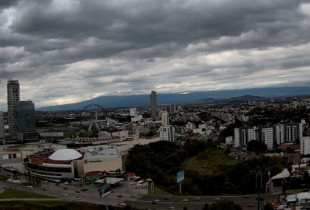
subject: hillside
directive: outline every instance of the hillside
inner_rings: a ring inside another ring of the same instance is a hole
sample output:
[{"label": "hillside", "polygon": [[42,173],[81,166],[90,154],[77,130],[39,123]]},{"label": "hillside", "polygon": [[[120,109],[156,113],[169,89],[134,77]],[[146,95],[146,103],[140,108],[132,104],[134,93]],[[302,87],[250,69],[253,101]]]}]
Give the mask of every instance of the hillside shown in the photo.
[{"label": "hillside", "polygon": [[[263,99],[260,97],[273,97],[286,96],[303,95],[310,94],[310,88],[306,87],[283,87],[281,88],[260,88],[252,89],[230,90],[209,91],[203,92],[193,92],[185,94],[179,93],[161,93],[157,92],[157,100],[159,106],[171,105],[172,104],[177,105],[201,103],[224,103],[236,101],[239,102],[244,102],[248,100],[252,100]],[[68,104],[56,106],[52,106],[37,108],[37,111],[55,111],[78,110],[82,110],[86,106],[92,104],[97,104],[105,108],[117,108],[140,107],[148,107],[150,104],[150,95],[126,95],[124,96],[101,96],[90,100],[84,101],[78,103]]]}]

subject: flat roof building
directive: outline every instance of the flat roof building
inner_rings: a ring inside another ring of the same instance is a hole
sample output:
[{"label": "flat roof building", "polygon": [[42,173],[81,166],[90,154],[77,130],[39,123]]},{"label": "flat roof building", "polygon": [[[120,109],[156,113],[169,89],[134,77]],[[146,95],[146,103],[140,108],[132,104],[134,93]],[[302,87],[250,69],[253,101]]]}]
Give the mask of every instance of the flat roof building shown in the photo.
[{"label": "flat roof building", "polygon": [[120,154],[115,146],[105,145],[101,145],[103,146],[91,146],[83,148],[84,153],[83,162],[83,168],[84,174],[88,173],[92,171],[100,171],[111,172],[119,170],[122,171],[123,167],[122,166],[122,159]]}]

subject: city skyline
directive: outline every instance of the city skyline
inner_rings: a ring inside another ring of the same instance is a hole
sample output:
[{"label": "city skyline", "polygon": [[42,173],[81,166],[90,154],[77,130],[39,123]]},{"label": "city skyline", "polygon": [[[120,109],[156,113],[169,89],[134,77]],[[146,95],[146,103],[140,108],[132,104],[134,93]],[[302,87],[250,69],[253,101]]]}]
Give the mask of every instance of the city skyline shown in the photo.
[{"label": "city skyline", "polygon": [[11,79],[20,81],[22,100],[32,99],[38,107],[65,104],[88,100],[103,95],[125,95],[148,94],[153,90],[159,93],[175,93],[235,89],[270,87],[310,86],[310,76],[308,55],[310,51],[310,3],[304,0],[292,1],[288,0],[274,1],[261,0],[252,2],[246,0],[200,1],[141,1],[137,0],[107,1],[62,1],[15,0],[0,2],[0,75],[0,92],[3,96],[0,100],[0,107],[6,107],[6,82]]}]

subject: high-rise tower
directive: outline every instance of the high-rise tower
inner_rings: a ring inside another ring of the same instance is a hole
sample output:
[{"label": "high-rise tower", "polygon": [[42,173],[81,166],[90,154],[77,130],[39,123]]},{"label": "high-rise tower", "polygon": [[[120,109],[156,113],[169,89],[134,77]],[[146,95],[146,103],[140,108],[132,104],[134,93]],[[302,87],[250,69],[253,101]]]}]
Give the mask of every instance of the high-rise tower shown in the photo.
[{"label": "high-rise tower", "polygon": [[8,112],[8,116],[9,132],[10,136],[15,139],[16,137],[16,131],[18,112],[18,106],[20,98],[19,83],[17,80],[9,80],[7,83],[7,96]]},{"label": "high-rise tower", "polygon": [[166,126],[169,125],[169,115],[167,111],[164,111],[162,114],[162,126]]},{"label": "high-rise tower", "polygon": [[17,131],[17,140],[24,142],[38,141],[38,135],[36,131],[35,118],[35,111],[34,104],[32,101],[28,100],[29,101],[21,101],[19,102],[18,111]]},{"label": "high-rise tower", "polygon": [[153,119],[157,118],[157,96],[155,91],[152,91],[150,97],[150,110],[151,116]]},{"label": "high-rise tower", "polygon": [[4,120],[3,113],[4,112],[0,111],[0,141],[4,146],[5,142],[5,135]]}]

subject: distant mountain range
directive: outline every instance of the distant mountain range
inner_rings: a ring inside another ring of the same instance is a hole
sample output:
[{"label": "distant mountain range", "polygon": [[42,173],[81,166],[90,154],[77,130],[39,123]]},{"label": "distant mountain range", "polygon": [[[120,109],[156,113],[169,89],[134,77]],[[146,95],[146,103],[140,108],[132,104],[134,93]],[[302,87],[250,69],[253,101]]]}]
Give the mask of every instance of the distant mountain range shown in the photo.
[{"label": "distant mountain range", "polygon": [[[159,106],[170,105],[179,105],[201,103],[218,103],[237,102],[239,101],[244,102],[248,100],[259,100],[263,97],[268,98],[285,96],[306,95],[310,95],[310,87],[279,87],[277,88],[259,88],[251,89],[231,90],[213,91],[197,92],[193,92],[185,94],[179,94],[175,93],[171,94],[162,94],[157,91],[157,100]],[[140,107],[148,107],[150,104],[150,95],[128,95],[124,96],[102,96],[89,100],[76,103],[38,108],[37,111],[57,111],[78,110],[82,110],[86,106],[92,104],[97,104],[105,108],[117,108]]]}]

